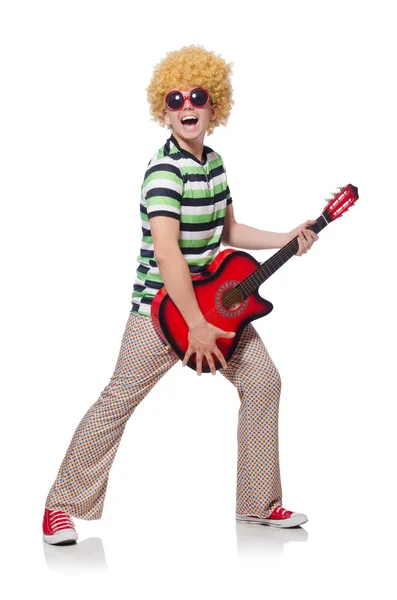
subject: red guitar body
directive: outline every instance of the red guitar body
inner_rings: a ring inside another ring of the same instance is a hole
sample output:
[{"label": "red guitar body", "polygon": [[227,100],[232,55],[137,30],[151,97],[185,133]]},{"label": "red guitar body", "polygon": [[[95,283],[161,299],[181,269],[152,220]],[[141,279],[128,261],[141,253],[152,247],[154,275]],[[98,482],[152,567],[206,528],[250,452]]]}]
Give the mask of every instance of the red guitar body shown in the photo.
[{"label": "red guitar body", "polygon": [[[217,337],[216,342],[227,362],[232,355],[237,345],[243,329],[248,323],[269,313],[273,309],[273,305],[261,297],[257,292],[250,294],[245,300],[241,297],[233,303],[232,307],[224,308],[231,303],[226,301],[235,286],[259,268],[260,263],[251,255],[243,251],[231,249],[227,249],[218,253],[209,266],[205,273],[191,276],[194,290],[199,307],[207,321],[225,331],[234,331],[236,335],[232,338]],[[183,360],[189,345],[188,338],[188,327],[181,314],[163,286],[153,299],[151,311],[152,322],[161,338],[168,342],[176,356]],[[187,365],[196,370],[196,354],[192,353]],[[202,361],[202,372],[210,372],[210,368],[204,355]],[[223,367],[216,356],[212,355],[216,369]]]},{"label": "red guitar body", "polygon": [[[231,358],[241,336],[241,332],[248,323],[271,312],[273,305],[258,294],[259,286],[297,252],[299,247],[297,235],[262,265],[251,255],[241,250],[227,249],[218,253],[204,273],[192,276],[193,287],[200,310],[207,321],[225,331],[235,332],[235,336],[231,338],[218,337],[215,342],[227,361]],[[163,286],[153,298],[151,313],[152,322],[160,337],[168,342],[174,354],[182,360],[189,346],[188,337],[189,330],[180,312]],[[307,227],[317,234],[331,222],[342,216],[358,200],[358,190],[351,183],[332,195],[317,221]],[[187,365],[196,371],[196,352],[190,356]],[[211,372],[207,360],[203,355],[202,360],[202,372]],[[223,367],[217,357],[212,354],[216,370]]]}]

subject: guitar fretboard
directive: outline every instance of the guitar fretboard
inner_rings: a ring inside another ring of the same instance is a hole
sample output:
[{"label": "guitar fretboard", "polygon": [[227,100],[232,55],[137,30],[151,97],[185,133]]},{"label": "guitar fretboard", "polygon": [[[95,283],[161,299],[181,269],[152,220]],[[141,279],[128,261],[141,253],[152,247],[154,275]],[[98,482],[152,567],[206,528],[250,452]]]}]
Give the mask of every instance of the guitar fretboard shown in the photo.
[{"label": "guitar fretboard", "polygon": [[[266,261],[255,271],[234,287],[242,293],[243,300],[251,294],[265,281],[272,275],[293,256],[295,255],[299,248],[298,239],[298,235]],[[317,234],[328,225],[331,219],[325,210],[321,216],[317,219],[315,223],[306,228],[313,231]]]}]

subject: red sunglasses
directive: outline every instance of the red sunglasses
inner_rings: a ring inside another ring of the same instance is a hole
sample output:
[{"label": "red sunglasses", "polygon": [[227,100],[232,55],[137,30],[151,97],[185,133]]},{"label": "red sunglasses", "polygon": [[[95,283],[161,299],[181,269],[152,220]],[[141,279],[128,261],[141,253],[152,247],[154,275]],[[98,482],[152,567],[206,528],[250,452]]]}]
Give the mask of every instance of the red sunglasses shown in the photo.
[{"label": "red sunglasses", "polygon": [[175,89],[170,91],[165,98],[165,103],[168,108],[173,111],[180,110],[184,105],[188,98],[192,105],[196,107],[201,108],[205,107],[208,103],[210,99],[210,94],[205,88],[197,87],[190,91],[189,95],[185,96],[183,94],[180,90]]}]

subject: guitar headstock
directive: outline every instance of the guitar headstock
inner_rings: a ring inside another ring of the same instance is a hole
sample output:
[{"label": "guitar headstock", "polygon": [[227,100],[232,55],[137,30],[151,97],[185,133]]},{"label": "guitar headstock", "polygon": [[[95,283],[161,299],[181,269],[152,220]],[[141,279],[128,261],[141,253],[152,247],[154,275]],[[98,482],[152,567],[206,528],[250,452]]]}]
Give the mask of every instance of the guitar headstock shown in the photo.
[{"label": "guitar headstock", "polygon": [[323,212],[327,221],[334,220],[338,218],[352,206],[353,206],[359,196],[357,187],[353,186],[351,183],[342,188],[338,188],[339,191],[333,194],[331,199],[327,199],[327,204],[324,209]]}]

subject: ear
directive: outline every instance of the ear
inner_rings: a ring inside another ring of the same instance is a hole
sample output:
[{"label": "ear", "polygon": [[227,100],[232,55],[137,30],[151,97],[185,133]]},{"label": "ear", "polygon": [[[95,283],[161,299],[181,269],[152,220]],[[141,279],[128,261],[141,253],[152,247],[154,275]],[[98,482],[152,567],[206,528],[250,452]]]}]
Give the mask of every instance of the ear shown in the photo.
[{"label": "ear", "polygon": [[166,125],[170,126],[171,124],[167,110],[164,110],[163,114],[165,123],[166,123]]},{"label": "ear", "polygon": [[218,110],[218,106],[216,105],[212,105],[212,106],[211,118],[210,119],[211,121],[216,119],[217,118]]}]

